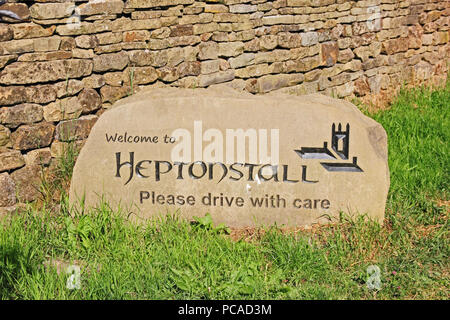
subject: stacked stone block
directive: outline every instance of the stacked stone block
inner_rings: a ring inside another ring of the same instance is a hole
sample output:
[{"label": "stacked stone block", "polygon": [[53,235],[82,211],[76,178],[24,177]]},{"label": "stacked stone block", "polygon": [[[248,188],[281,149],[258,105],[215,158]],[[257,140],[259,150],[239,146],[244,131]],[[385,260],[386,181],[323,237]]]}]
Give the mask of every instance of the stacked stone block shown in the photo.
[{"label": "stacked stone block", "polygon": [[450,1],[442,0],[278,0],[274,1],[260,0],[96,0],[86,1],[39,0],[35,1],[10,1],[0,8],[13,11],[21,17],[21,21],[4,18],[0,26],[0,213],[13,211],[19,202],[32,201],[39,197],[40,172],[49,168],[70,140],[81,146],[98,117],[116,101],[149,86],[207,87],[221,83],[256,94],[280,91],[298,95],[317,92],[343,98],[368,96],[391,92],[404,84],[414,84],[445,79],[449,60]]}]

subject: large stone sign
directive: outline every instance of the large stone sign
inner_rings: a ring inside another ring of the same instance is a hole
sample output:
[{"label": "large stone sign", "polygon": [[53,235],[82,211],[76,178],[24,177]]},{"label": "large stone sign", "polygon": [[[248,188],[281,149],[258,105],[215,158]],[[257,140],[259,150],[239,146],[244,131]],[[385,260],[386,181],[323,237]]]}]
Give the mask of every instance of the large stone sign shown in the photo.
[{"label": "large stone sign", "polygon": [[223,223],[232,227],[271,225],[297,226],[324,223],[344,212],[352,215],[365,214],[382,221],[389,184],[389,171],[387,161],[387,136],[381,125],[364,115],[351,103],[317,94],[297,97],[281,94],[256,96],[219,86],[213,89],[193,89],[161,88],[151,89],[120,101],[111,109],[104,113],[94,126],[75,166],[70,191],[70,201],[78,205],[83,198],[87,207],[96,206],[102,197],[114,207],[118,207],[141,218],[146,218],[162,214],[178,212],[181,217],[188,219],[210,213],[215,223]]}]

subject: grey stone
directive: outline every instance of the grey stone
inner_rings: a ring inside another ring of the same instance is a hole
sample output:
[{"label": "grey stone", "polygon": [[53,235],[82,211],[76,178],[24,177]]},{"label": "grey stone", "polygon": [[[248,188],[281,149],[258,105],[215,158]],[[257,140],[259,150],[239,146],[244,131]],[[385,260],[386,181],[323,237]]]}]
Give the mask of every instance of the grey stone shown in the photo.
[{"label": "grey stone", "polygon": [[[120,204],[127,215],[131,211],[140,218],[153,218],[162,213],[178,210],[184,219],[192,219],[199,211],[210,212],[214,224],[223,223],[231,227],[248,227],[271,224],[294,226],[331,222],[327,217],[338,219],[341,212],[358,215],[363,213],[379,221],[383,221],[389,184],[389,172],[387,160],[387,137],[383,128],[373,120],[365,116],[353,104],[318,94],[298,97],[278,93],[261,95],[238,92],[223,85],[205,89],[160,88],[142,91],[117,103],[99,118],[78,158],[71,183],[70,202],[76,206],[79,199],[84,199],[85,208],[97,206],[102,198],[114,209]],[[281,79],[267,77],[270,86],[276,88],[275,83],[295,84],[302,80],[300,75],[290,74]],[[344,139],[342,144],[335,140]]]}]

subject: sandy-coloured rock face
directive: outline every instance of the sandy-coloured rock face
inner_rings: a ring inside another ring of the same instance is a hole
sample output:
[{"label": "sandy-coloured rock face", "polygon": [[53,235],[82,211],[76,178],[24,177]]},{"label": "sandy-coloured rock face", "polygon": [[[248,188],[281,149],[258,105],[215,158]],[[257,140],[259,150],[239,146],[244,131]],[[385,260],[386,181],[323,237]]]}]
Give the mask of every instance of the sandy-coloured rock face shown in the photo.
[{"label": "sandy-coloured rock face", "polygon": [[328,222],[328,217],[338,217],[340,210],[352,214],[366,214],[380,221],[384,218],[385,203],[389,186],[389,171],[387,161],[387,136],[382,126],[364,115],[352,104],[321,95],[293,96],[279,94],[256,96],[219,86],[212,89],[188,89],[166,88],[151,89],[120,101],[97,120],[75,166],[70,191],[70,201],[76,204],[83,196],[87,206],[96,206],[102,196],[114,207],[120,206],[126,213],[133,212],[137,217],[146,218],[161,214],[179,212],[180,216],[188,219],[211,212],[214,222],[237,227],[279,224],[297,226]]}]

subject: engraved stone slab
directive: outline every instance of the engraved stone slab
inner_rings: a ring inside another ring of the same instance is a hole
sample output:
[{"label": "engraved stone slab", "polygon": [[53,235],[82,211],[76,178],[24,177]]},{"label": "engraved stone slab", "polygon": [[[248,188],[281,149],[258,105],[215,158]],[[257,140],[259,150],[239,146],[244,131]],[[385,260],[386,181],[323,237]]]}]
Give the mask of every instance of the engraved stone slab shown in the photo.
[{"label": "engraved stone slab", "polygon": [[329,222],[329,218],[337,217],[341,211],[351,214],[366,214],[380,221],[384,218],[385,204],[390,182],[387,160],[387,136],[381,125],[364,115],[351,103],[317,94],[304,96],[293,96],[278,94],[259,96],[238,92],[224,86],[202,89],[156,88],[142,92],[118,102],[97,120],[75,165],[70,191],[70,201],[78,206],[83,198],[87,207],[96,206],[102,197],[114,207],[120,206],[127,213],[132,212],[134,217],[147,218],[177,211],[183,219],[211,213],[214,223],[223,223],[232,227],[272,225],[298,226]]}]

